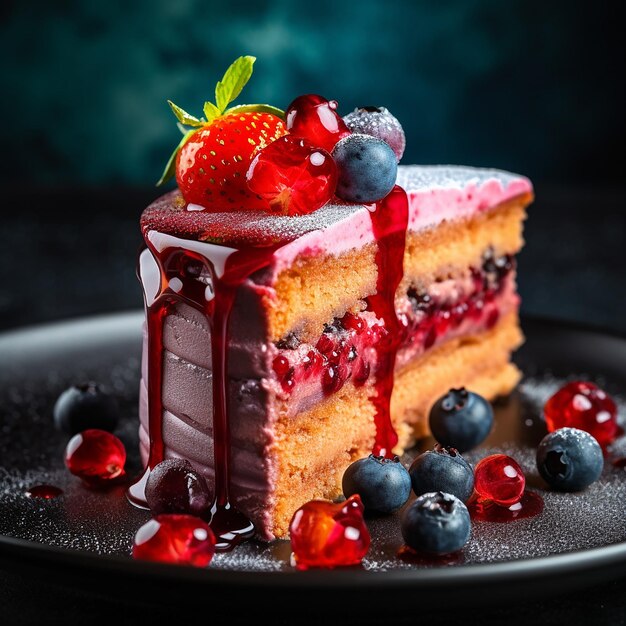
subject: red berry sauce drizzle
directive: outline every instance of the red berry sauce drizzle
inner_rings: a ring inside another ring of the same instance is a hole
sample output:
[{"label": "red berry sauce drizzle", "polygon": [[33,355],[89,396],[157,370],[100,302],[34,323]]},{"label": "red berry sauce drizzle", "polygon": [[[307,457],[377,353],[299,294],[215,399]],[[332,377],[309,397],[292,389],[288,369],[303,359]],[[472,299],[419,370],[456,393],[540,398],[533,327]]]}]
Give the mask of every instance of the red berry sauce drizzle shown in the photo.
[{"label": "red berry sauce drizzle", "polygon": [[393,457],[393,449],[399,440],[391,421],[390,408],[391,395],[393,390],[395,361],[401,338],[400,327],[395,305],[396,291],[403,277],[403,264],[408,216],[408,199],[404,190],[396,185],[388,196],[378,203],[371,215],[373,233],[378,245],[376,253],[377,275],[377,293],[368,298],[368,308],[379,318],[383,320],[386,332],[375,345],[377,356],[377,363],[374,386],[376,392],[372,400],[375,406],[376,437],[373,452],[377,456]]},{"label": "red berry sauce drizzle", "polygon": [[499,504],[490,500],[484,499],[475,494],[471,498],[467,505],[472,521],[485,521],[502,523],[511,522],[520,519],[531,518],[541,514],[544,508],[544,502],[542,497],[538,494],[532,491],[526,490],[519,501],[511,505],[507,506]]},{"label": "red berry sauce drizzle", "polygon": [[[216,551],[228,551],[254,534],[254,525],[234,507],[230,500],[230,439],[227,400],[228,370],[227,356],[229,339],[228,328],[229,318],[237,289],[251,274],[267,265],[276,247],[254,248],[233,251],[227,258],[222,273],[203,256],[175,246],[159,250],[147,240],[147,245],[159,267],[161,279],[159,292],[153,303],[146,307],[148,331],[148,401],[150,444],[148,467],[144,475],[128,492],[130,501],[143,507],[145,503],[144,489],[149,470],[165,459],[162,432],[162,397],[163,323],[170,308],[179,301],[198,309],[207,317],[211,330],[211,352],[212,356],[214,465],[215,473],[214,500],[211,510],[210,526],[217,538]],[[210,273],[213,296],[209,301],[206,297],[206,285],[196,280],[182,282],[179,277],[187,272],[197,275],[203,267]],[[171,286],[173,277],[177,279],[176,286],[181,288],[175,291]]]},{"label": "red berry sauce drizzle", "polygon": [[[268,265],[275,251],[287,242],[263,246],[249,246],[232,252],[226,259],[222,274],[203,255],[178,247],[170,247],[159,250],[147,239],[147,245],[160,269],[160,284],[158,294],[152,303],[146,306],[148,334],[148,404],[150,440],[150,450],[147,468],[142,477],[128,491],[129,501],[145,508],[145,484],[150,470],[165,458],[162,431],[162,397],[163,323],[173,304],[183,302],[201,311],[208,319],[211,329],[213,389],[213,425],[215,481],[215,499],[211,511],[210,525],[217,538],[216,551],[227,551],[254,534],[254,526],[230,502],[230,439],[227,401],[229,325],[229,317],[238,287],[252,274]],[[399,325],[395,308],[395,293],[403,275],[403,261],[408,215],[408,200],[404,190],[396,186],[388,196],[371,207],[370,213],[374,237],[377,243],[376,263],[378,267],[377,293],[369,299],[369,309],[384,322],[387,331],[376,345],[378,366],[375,373],[376,437],[374,453],[390,456],[398,439],[391,422],[389,410],[395,360],[400,341]],[[194,275],[205,268],[211,275],[213,298],[207,301],[205,293],[206,286],[197,280],[180,281],[192,263],[196,264]]]}]

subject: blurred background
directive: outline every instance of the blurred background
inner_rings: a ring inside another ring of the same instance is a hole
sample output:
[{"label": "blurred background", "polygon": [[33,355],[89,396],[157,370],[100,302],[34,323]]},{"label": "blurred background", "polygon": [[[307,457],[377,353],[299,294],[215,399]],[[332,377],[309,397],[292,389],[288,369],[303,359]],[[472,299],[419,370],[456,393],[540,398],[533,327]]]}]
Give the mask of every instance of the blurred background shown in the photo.
[{"label": "blurred background", "polygon": [[344,3],[328,0],[307,3],[279,0],[216,3],[207,0],[3,1],[0,5],[0,65],[4,96],[0,99],[3,200],[0,257],[0,330],[51,320],[141,307],[141,292],[133,270],[140,238],[137,220],[143,208],[161,192],[153,186],[180,136],[166,101],[167,97],[197,116],[229,62],[243,53],[258,56],[255,72],[241,102],[268,102],[283,108],[298,94],[314,92],[338,100],[343,114],[360,105],[385,105],[402,121],[408,140],[404,163],[456,163],[509,169],[531,177],[538,195],[527,224],[527,246],[520,259],[520,285],[525,313],[560,318],[626,332],[626,235],[624,37],[617,3],[472,0]]}]

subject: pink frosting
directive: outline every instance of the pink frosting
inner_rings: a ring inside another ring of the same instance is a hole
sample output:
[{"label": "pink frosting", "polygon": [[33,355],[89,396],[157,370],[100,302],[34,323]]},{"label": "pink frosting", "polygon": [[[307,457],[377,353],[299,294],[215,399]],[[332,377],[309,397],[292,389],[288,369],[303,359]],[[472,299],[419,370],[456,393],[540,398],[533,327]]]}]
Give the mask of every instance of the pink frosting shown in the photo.
[{"label": "pink frosting", "polygon": [[[456,166],[399,166],[397,184],[404,188],[409,198],[409,231],[417,231],[435,226],[442,222],[467,218],[520,195],[531,193],[533,189],[530,180],[525,177],[498,170]],[[272,268],[274,276],[291,265],[298,255],[314,255],[319,253],[338,254],[374,241],[371,222],[368,212],[372,207],[363,207],[341,220],[312,231],[291,242],[277,250]]]},{"label": "pink frosting", "polygon": [[[369,211],[375,210],[374,204],[369,206],[340,203],[328,204],[311,214],[299,216],[279,216],[257,211],[243,211],[216,213],[198,210],[197,206],[187,207],[177,191],[161,197],[145,210],[140,221],[145,237],[152,237],[154,232],[210,244],[213,249],[217,246],[241,247],[279,245],[271,260],[268,277],[271,281],[283,269],[290,266],[297,256],[323,253],[338,254],[374,241]],[[409,229],[415,231],[435,226],[445,220],[463,219],[496,206],[517,196],[532,193],[532,184],[526,177],[498,170],[457,166],[399,166],[397,184],[405,189],[409,198]]]}]

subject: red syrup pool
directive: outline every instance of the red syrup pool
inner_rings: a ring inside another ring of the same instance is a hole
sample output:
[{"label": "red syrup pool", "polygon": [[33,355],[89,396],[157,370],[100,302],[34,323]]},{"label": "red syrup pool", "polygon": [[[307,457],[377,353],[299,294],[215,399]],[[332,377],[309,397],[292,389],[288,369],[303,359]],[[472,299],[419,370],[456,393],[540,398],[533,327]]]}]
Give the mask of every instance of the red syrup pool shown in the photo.
[{"label": "red syrup pool", "polygon": [[41,485],[37,485],[29,488],[25,491],[25,495],[30,498],[49,499],[55,499],[63,494],[63,490],[58,487],[52,485],[45,484]]},{"label": "red syrup pool", "polygon": [[398,550],[397,557],[404,562],[424,567],[452,566],[457,565],[462,565],[465,561],[465,556],[462,550],[453,553],[438,555],[415,551],[407,545],[404,545]]},{"label": "red syrup pool", "polygon": [[[146,244],[158,266],[159,274],[158,292],[150,303],[146,297],[146,312],[148,335],[148,415],[150,442],[149,458],[144,474],[128,491],[128,498],[134,504],[145,507],[145,483],[151,469],[165,458],[162,426],[163,404],[162,396],[163,322],[172,306],[180,302],[190,305],[205,315],[210,324],[213,386],[213,427],[215,482],[215,498],[211,511],[210,525],[217,539],[216,550],[227,551],[254,534],[254,526],[230,501],[231,454],[227,398],[228,370],[229,318],[237,290],[248,277],[269,264],[275,251],[287,242],[265,246],[248,246],[244,249],[222,248],[214,261],[190,249],[169,245],[155,245],[147,231]],[[395,309],[395,293],[403,275],[403,258],[408,215],[408,200],[405,191],[396,186],[386,198],[370,207],[373,233],[378,246],[376,261],[378,271],[377,292],[368,302],[368,309],[386,324],[385,340],[376,342],[374,348],[377,354],[374,380],[376,413],[376,454],[390,454],[397,441],[389,413],[395,358],[400,342],[399,324]],[[195,279],[203,272],[209,273],[210,285]]]},{"label": "red syrup pool", "polygon": [[542,497],[534,492],[526,490],[522,496],[520,501],[509,506],[501,505],[491,501],[482,499],[475,494],[471,498],[467,505],[472,521],[485,521],[501,523],[513,522],[519,519],[530,518],[540,515],[543,511],[544,507],[544,502]]}]

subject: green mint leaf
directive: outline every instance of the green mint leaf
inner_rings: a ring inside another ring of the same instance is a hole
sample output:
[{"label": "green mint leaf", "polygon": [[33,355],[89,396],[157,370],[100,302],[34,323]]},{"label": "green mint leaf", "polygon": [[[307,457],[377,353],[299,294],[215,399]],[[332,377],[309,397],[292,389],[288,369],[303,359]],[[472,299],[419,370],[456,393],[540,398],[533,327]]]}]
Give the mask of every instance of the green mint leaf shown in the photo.
[{"label": "green mint leaf", "polygon": [[222,111],[218,107],[209,101],[205,102],[203,111],[207,122],[210,122],[221,115]]},{"label": "green mint leaf", "polygon": [[270,113],[283,120],[285,119],[285,112],[279,108],[266,104],[254,104],[250,105],[238,105],[227,109],[224,114],[243,113],[249,112]]},{"label": "green mint leaf", "polygon": [[215,93],[217,107],[221,112],[225,111],[229,104],[237,98],[252,75],[253,67],[256,58],[251,56],[242,56],[235,60],[226,71],[221,81],[217,82]]},{"label": "green mint leaf", "polygon": [[197,118],[191,115],[173,103],[172,101],[168,100],[168,103],[174,114],[180,123],[186,125],[190,126],[199,127],[203,125],[203,122]]},{"label": "green mint leaf", "polygon": [[176,157],[178,153],[182,147],[196,130],[197,129],[192,129],[186,132],[186,133],[171,155],[166,165],[162,175],[158,182],[157,181],[157,186],[160,186],[167,182],[175,173]]}]

